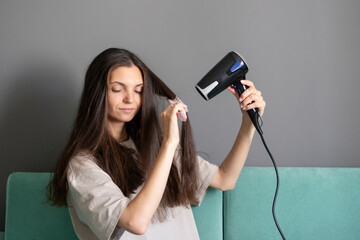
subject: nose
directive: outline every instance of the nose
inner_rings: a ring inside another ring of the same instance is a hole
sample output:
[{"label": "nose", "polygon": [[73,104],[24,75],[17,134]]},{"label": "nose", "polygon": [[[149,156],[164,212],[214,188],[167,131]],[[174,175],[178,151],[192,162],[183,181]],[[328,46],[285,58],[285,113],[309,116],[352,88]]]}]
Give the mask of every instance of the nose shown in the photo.
[{"label": "nose", "polygon": [[123,100],[125,103],[132,103],[134,99],[134,93],[133,93],[130,91],[126,91],[126,93]]}]

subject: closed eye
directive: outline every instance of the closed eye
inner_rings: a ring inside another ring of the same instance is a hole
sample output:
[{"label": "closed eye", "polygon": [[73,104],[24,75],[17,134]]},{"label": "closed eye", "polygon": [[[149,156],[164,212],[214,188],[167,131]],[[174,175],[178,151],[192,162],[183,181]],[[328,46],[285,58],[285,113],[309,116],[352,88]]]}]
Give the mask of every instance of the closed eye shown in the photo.
[{"label": "closed eye", "polygon": [[143,93],[143,88],[139,88],[141,89],[135,89],[135,92],[140,94]]},{"label": "closed eye", "polygon": [[121,89],[111,89],[113,93],[114,92],[121,92]]}]

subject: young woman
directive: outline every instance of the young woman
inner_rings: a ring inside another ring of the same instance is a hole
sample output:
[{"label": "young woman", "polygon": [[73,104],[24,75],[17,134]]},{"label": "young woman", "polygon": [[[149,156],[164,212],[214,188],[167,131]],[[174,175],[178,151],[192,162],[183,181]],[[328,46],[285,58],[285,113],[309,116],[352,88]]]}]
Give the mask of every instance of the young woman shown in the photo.
[{"label": "young woman", "polygon": [[[187,106],[181,102],[173,102],[160,114],[161,126],[157,114],[157,107],[159,102],[165,99],[175,99],[175,94],[137,57],[127,50],[110,48],[98,55],[91,63],[86,73],[84,87],[79,108],[69,141],[56,166],[53,178],[49,185],[49,201],[58,206],[67,205],[75,231],[79,239],[199,239],[190,204],[200,204],[209,186],[222,190],[230,190],[234,187],[245,162],[255,130],[247,114],[244,114],[239,132],[231,151],[219,167],[208,162],[197,156],[189,119],[183,119],[180,135],[177,114],[186,114]],[[256,89],[251,81],[245,80],[242,82],[249,87],[240,97],[232,88],[228,89],[236,96],[243,113],[248,109],[257,108],[262,116],[265,106],[261,93]]]}]

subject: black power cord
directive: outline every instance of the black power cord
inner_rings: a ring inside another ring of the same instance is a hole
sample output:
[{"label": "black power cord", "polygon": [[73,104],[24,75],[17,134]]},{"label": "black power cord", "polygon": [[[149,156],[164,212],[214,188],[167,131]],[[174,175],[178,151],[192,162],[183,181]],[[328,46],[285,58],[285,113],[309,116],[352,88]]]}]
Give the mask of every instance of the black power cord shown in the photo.
[{"label": "black power cord", "polygon": [[[286,239],[277,221],[275,213],[275,206],[278,192],[279,184],[279,176],[277,168],[276,163],[267,145],[263,136],[263,132],[261,128],[263,123],[263,121],[258,111],[258,109],[252,109],[247,111],[255,127],[258,132],[267,151],[272,161],[275,170],[277,183],[276,182],[276,187],[272,208],[272,213],[274,221],[279,232],[283,240],[287,240]],[[240,84],[240,87],[233,83],[232,87],[238,92],[239,96],[240,96],[245,89],[247,88]],[[259,124],[259,119],[261,122],[261,124]],[[250,104],[253,102],[249,103]]]},{"label": "black power cord", "polygon": [[[255,120],[256,128],[268,153],[271,159],[275,170],[276,176],[276,188],[273,202],[272,209],[272,213],[274,221],[279,232],[283,240],[286,240],[284,235],[277,221],[275,211],[275,206],[278,192],[279,184],[279,176],[276,163],[266,143],[264,138],[262,129],[261,128],[263,124],[263,121],[257,110],[256,113],[256,122]],[[259,119],[261,122],[260,126],[259,124]]]},{"label": "black power cord", "polygon": [[278,192],[279,184],[279,177],[276,163],[268,147],[262,134],[259,133],[259,134],[266,149],[271,159],[275,170],[277,183],[276,184],[276,188],[273,202],[272,209],[272,213],[274,221],[279,232],[283,240],[287,240],[286,239],[277,221],[275,213],[275,206]]}]

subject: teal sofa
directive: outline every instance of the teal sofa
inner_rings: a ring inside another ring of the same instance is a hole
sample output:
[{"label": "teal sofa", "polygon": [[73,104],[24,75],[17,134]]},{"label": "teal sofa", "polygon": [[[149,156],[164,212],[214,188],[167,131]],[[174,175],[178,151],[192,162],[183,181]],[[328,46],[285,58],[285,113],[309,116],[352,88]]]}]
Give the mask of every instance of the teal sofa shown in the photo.
[{"label": "teal sofa", "polygon": [[[280,186],[276,208],[277,219],[287,239],[341,240],[350,239],[360,239],[360,168],[279,168],[280,180]],[[235,189],[231,191],[223,192],[210,188],[201,206],[192,208],[201,240],[242,240],[281,239],[273,220],[271,211],[276,181],[274,169],[267,167],[244,167]],[[10,175],[8,179],[7,190],[6,216],[5,233],[0,234],[0,239],[12,240],[31,239],[41,240],[46,239],[77,239],[66,207],[58,208],[45,204],[45,187],[51,177],[51,173],[24,173],[18,172]]]}]

